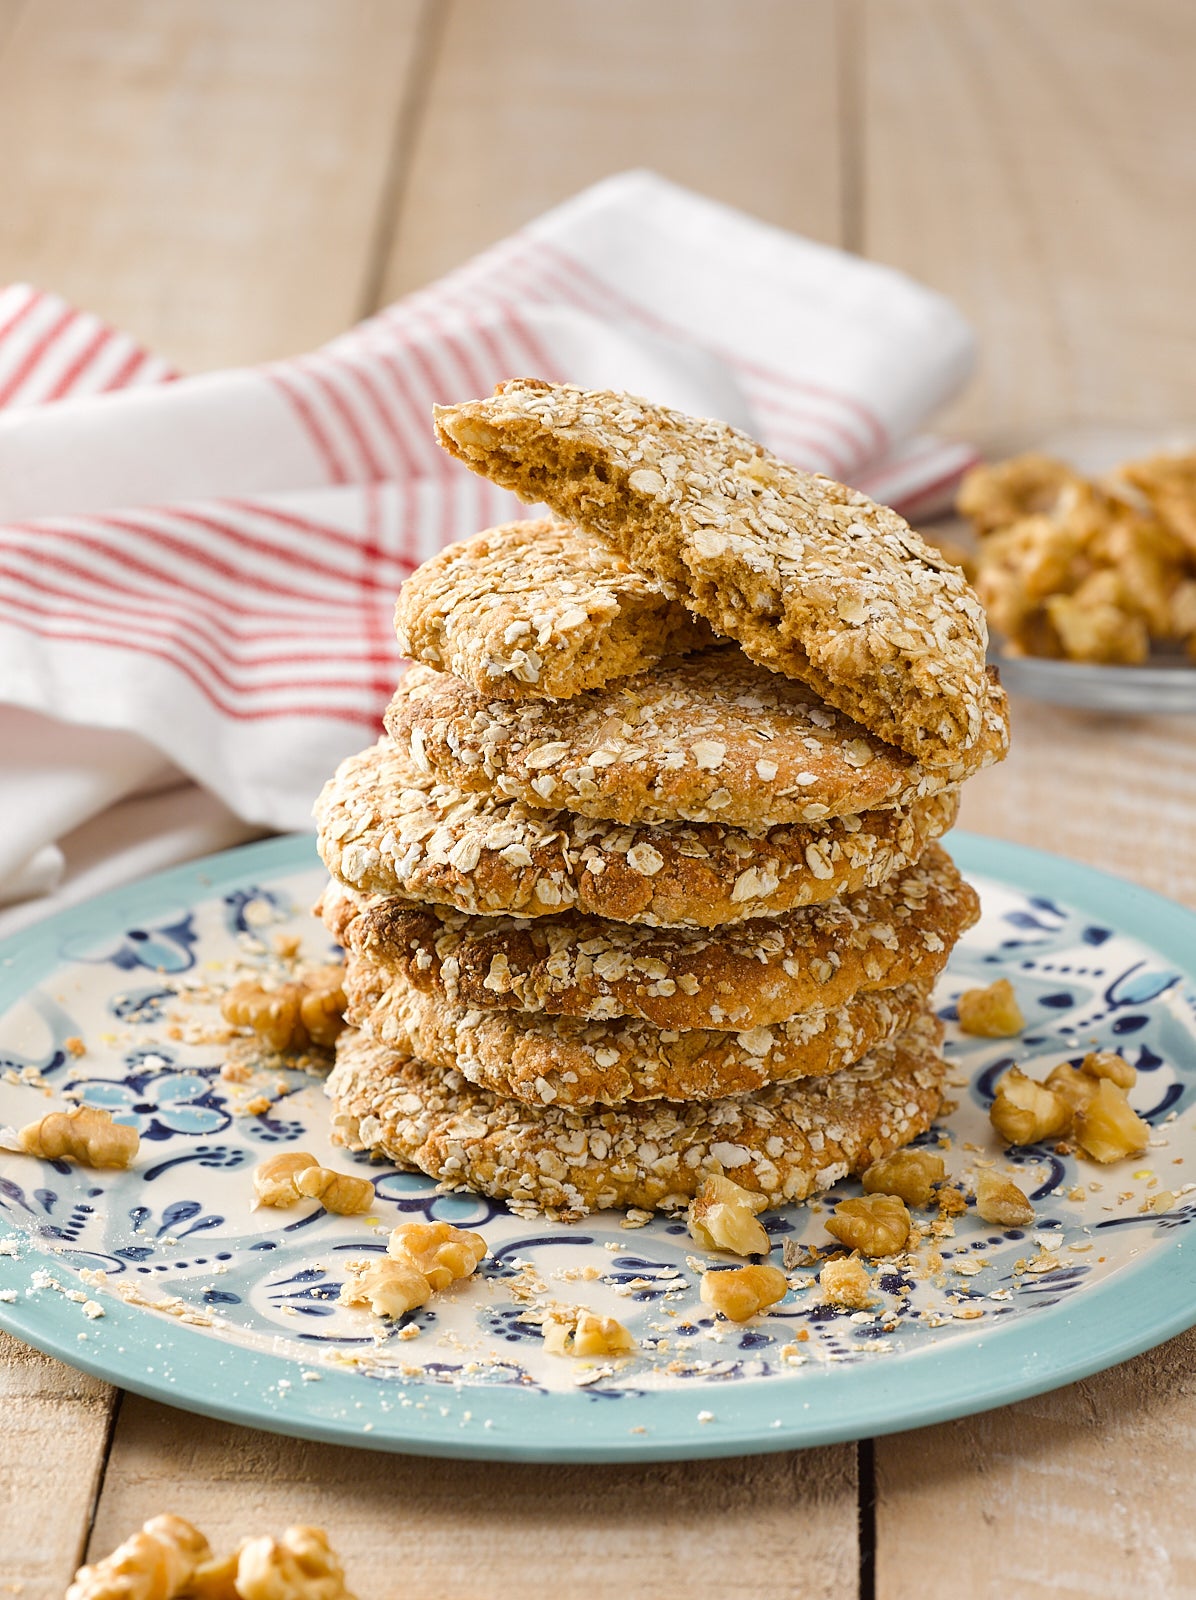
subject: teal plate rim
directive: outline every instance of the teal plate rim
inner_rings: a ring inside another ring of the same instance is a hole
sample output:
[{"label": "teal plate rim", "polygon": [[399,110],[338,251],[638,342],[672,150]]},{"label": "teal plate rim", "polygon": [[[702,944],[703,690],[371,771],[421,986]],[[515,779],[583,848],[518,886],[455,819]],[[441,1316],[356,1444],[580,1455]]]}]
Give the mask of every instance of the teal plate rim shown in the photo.
[{"label": "teal plate rim", "polygon": [[[948,1346],[903,1353],[890,1360],[808,1372],[781,1393],[767,1380],[747,1380],[706,1394],[718,1408],[713,1420],[704,1421],[692,1392],[674,1390],[621,1397],[598,1407],[583,1396],[428,1386],[424,1408],[370,1409],[370,1379],[325,1368],[318,1383],[294,1383],[295,1358],[218,1342],[197,1330],[114,1299],[106,1302],[102,1347],[80,1348],[77,1308],[57,1295],[0,1305],[0,1327],[66,1364],[154,1400],[228,1422],[318,1441],[431,1456],[530,1462],[622,1462],[702,1458],[779,1451],[870,1437],[951,1420],[1028,1398],[1123,1362],[1196,1324],[1196,1257],[1176,1231],[1146,1259],[1048,1310],[961,1338]],[[246,877],[297,871],[317,862],[310,835],[290,835],[240,847],[156,875],[65,910],[0,944],[0,1009],[6,1009],[55,967],[60,936],[102,934],[174,902],[182,892],[208,895]],[[1064,900],[1154,947],[1190,979],[1196,979],[1196,913],[1121,878],[1036,849],[967,833],[953,833],[950,847],[961,869]],[[24,1249],[19,1257],[0,1256],[0,1288],[27,1288],[29,1267],[59,1265],[52,1251]]]}]

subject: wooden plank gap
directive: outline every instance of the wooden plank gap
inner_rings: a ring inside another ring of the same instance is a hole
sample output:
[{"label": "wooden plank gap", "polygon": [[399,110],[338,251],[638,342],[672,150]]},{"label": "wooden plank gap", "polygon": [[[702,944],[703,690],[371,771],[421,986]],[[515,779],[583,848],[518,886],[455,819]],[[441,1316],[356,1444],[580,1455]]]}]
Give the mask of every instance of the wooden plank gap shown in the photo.
[{"label": "wooden plank gap", "polygon": [[858,1441],[857,1454],[857,1488],[859,1567],[859,1600],[875,1600],[876,1560],[876,1502],[875,1443],[871,1438]]},{"label": "wooden plank gap", "polygon": [[359,312],[362,319],[376,312],[391,298],[386,291],[388,268],[410,181],[414,151],[429,99],[429,90],[442,55],[449,6],[441,0],[424,0],[407,75],[408,90],[401,96],[395,121],[391,151],[379,197],[376,225],[370,247]]},{"label": "wooden plank gap", "polygon": [[835,37],[837,61],[840,178],[841,246],[848,251],[862,255],[865,248],[865,202],[866,96],[864,90],[865,35],[866,17],[863,0],[841,0],[835,11]]},{"label": "wooden plank gap", "polygon": [[100,1503],[110,1462],[115,1434],[125,1395],[125,1390],[115,1389],[113,1402],[109,1409],[107,1424],[100,1455],[100,1463],[94,1477],[91,1495],[77,1555],[77,1565],[82,1565],[86,1561],[98,1560],[109,1554],[107,1550],[92,1550],[92,1541]]}]

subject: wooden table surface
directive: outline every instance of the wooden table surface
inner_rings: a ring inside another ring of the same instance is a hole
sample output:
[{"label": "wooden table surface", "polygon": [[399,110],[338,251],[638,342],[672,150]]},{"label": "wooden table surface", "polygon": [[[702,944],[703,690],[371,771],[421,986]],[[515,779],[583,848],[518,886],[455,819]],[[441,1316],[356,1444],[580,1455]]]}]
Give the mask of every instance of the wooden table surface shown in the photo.
[{"label": "wooden table surface", "polygon": [[[112,319],[188,370],[259,360],[312,346],[606,173],[641,164],[794,230],[898,266],[953,297],[979,333],[982,368],[946,424],[993,449],[1082,421],[1169,427],[1196,419],[1196,81],[1196,7],[1176,0],[603,0],[0,0],[0,279],[28,278]],[[58,1598],[80,1559],[105,1553],[146,1517],[168,1507],[195,1519],[217,1543],[300,1519],[326,1525],[362,1598],[491,1600],[527,1589],[601,1597],[656,1593],[828,1597],[1176,1597],[1196,1594],[1196,1527],[1187,1486],[1196,1470],[1196,1332],[1089,1381],[988,1415],[861,1444],[689,1465],[547,1468],[427,1461],[305,1443],[206,1421],[106,1387],[7,1340],[0,1347],[0,1594]],[[1116,720],[1017,703],[1014,754],[968,787],[965,825],[1089,861],[1196,906],[1196,724],[1182,719]]]}]

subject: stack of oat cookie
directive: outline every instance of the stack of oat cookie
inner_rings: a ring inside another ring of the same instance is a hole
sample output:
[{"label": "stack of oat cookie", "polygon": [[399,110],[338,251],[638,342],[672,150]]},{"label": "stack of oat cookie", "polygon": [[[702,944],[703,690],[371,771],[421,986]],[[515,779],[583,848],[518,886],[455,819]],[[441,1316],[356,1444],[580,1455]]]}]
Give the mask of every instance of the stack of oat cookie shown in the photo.
[{"label": "stack of oat cookie", "polygon": [[774,1206],[801,1199],[918,1136],[937,1111],[944,1070],[929,991],[978,904],[936,839],[953,824],[961,781],[1006,752],[1005,698],[986,672],[983,613],[963,578],[891,512],[848,489],[785,464],[741,434],[627,397],[519,380],[487,399],[437,411],[438,438],[457,457],[555,516],[488,531],[445,550],[409,579],[397,606],[399,641],[414,661],[387,711],[385,738],[343,764],[318,801],[321,852],[332,876],[321,911],[346,953],[350,1021],[329,1086],[341,1139],[446,1181],[564,1217],[607,1206],[683,1207],[709,1173],[724,1172]]}]

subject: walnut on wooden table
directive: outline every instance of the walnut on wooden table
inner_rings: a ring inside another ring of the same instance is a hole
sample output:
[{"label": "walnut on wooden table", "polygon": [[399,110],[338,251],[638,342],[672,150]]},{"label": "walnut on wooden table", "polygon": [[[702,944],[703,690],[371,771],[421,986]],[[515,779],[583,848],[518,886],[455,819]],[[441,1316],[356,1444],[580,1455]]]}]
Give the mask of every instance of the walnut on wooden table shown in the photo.
[{"label": "walnut on wooden table", "polygon": [[65,1600],[173,1600],[187,1593],[198,1566],[212,1557],[207,1539],[190,1523],[177,1516],[166,1514],[153,1517],[103,1560],[80,1568],[67,1592]]}]

